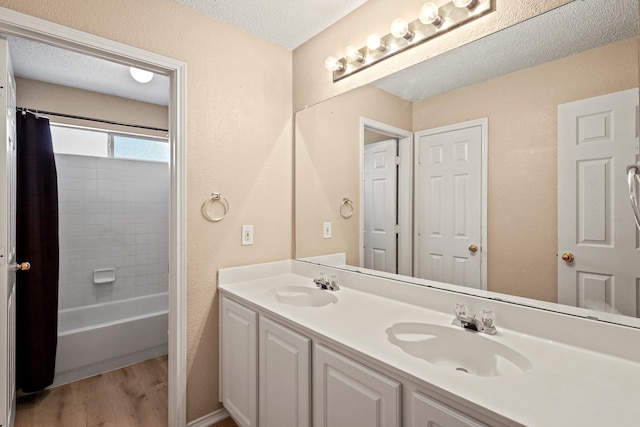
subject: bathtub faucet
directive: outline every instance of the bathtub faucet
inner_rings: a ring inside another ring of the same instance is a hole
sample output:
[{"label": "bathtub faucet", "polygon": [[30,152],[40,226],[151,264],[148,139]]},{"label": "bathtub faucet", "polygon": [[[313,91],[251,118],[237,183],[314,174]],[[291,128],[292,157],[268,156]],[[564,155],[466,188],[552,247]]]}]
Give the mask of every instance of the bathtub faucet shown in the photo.
[{"label": "bathtub faucet", "polygon": [[333,291],[339,290],[338,278],[337,275],[331,275],[328,280],[325,273],[319,273],[318,277],[313,280],[317,287],[321,289]]},{"label": "bathtub faucet", "polygon": [[488,309],[483,309],[480,319],[477,318],[475,314],[469,314],[466,305],[458,303],[456,303],[455,310],[456,317],[451,324],[470,330],[481,332],[486,334],[493,335],[497,333],[495,325],[495,316],[492,310]]}]

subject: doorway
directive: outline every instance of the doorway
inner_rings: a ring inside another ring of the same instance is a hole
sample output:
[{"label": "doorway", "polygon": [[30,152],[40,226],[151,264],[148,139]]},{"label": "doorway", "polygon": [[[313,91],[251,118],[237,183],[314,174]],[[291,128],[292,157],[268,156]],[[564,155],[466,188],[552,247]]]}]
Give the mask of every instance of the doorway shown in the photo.
[{"label": "doorway", "polygon": [[[169,217],[169,406],[169,425],[184,426],[186,422],[186,239],[185,207],[186,203],[185,184],[185,134],[186,130],[185,115],[186,90],[185,75],[185,64],[179,61],[36,18],[9,10],[3,8],[0,20],[0,32],[54,45],[92,56],[98,57],[119,63],[138,67],[169,76],[170,80],[169,133],[170,160],[169,197],[170,212]],[[1,333],[6,334],[12,322],[3,321]]]}]

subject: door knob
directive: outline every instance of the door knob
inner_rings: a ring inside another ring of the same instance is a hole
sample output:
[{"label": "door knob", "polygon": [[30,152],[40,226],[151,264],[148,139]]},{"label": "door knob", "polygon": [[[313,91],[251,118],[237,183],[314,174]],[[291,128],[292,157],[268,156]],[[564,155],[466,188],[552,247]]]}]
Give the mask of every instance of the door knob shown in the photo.
[{"label": "door knob", "polygon": [[562,254],[562,257],[561,257],[564,262],[569,263],[573,261],[574,261],[574,256],[572,253],[566,252]]},{"label": "door knob", "polygon": [[13,265],[16,271],[26,271],[30,270],[31,266],[32,265],[28,262],[24,262],[17,264]]},{"label": "door knob", "polygon": [[473,253],[474,253],[478,251],[478,246],[473,244],[469,246],[468,250]]}]

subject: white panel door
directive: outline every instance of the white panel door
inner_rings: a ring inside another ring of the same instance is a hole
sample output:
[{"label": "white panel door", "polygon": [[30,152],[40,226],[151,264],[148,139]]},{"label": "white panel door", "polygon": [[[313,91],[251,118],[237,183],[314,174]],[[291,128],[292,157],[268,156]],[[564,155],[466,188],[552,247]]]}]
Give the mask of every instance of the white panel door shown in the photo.
[{"label": "white panel door", "polygon": [[260,427],[308,427],[310,423],[310,362],[311,358],[310,353],[311,340],[304,336],[264,317],[260,317],[259,328],[259,423]]},{"label": "white panel door", "polygon": [[316,345],[314,353],[313,402],[314,427],[370,427],[375,426],[400,427],[400,402],[401,384],[371,369],[321,345]]},{"label": "white panel door", "polygon": [[[638,248],[638,231],[635,225],[628,192],[626,166],[637,162],[638,140],[636,125],[638,90],[634,89],[560,105],[558,109],[558,303],[638,317],[638,287],[640,283],[640,252]],[[564,253],[573,255],[573,261],[565,261],[561,258]]]},{"label": "white panel door", "polygon": [[0,96],[5,117],[0,120],[0,137],[4,142],[4,149],[0,150],[0,219],[0,294],[2,298],[0,305],[0,426],[13,426],[15,415],[15,287],[16,280],[15,257],[15,217],[16,161],[15,84],[9,56],[8,44],[6,40],[0,38],[0,60],[2,64],[0,72]]},{"label": "white panel door", "polygon": [[220,336],[221,356],[220,363],[221,393],[221,401],[239,426],[244,427],[253,427],[257,425],[257,313],[225,297],[222,297],[220,319],[221,329]]},{"label": "white panel door", "polygon": [[363,233],[364,267],[376,270],[397,273],[397,235],[396,231],[397,219],[397,167],[396,162],[398,142],[394,139],[364,145],[364,229]]},{"label": "white panel door", "polygon": [[482,208],[483,193],[482,162],[483,130],[481,125],[467,126],[461,123],[460,127],[452,126],[445,128],[416,132],[417,149],[416,182],[416,214],[417,234],[416,239],[417,263],[415,270],[417,277],[476,288],[482,288],[482,225],[483,221]]}]

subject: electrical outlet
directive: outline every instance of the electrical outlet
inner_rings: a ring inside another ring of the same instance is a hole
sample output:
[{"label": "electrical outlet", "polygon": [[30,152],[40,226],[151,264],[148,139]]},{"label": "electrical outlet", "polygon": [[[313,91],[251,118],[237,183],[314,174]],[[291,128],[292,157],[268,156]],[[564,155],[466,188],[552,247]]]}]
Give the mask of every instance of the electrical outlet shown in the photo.
[{"label": "electrical outlet", "polygon": [[323,225],[323,238],[327,239],[332,237],[332,223],[330,222],[324,222]]},{"label": "electrical outlet", "polygon": [[241,244],[244,245],[252,245],[253,243],[253,225],[243,225],[242,228],[242,233]]}]

